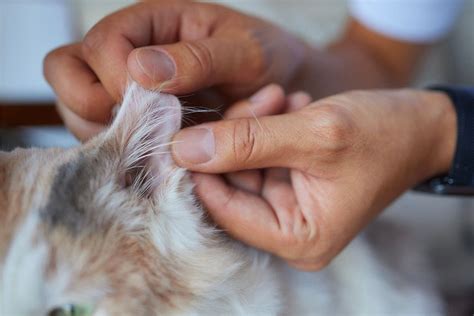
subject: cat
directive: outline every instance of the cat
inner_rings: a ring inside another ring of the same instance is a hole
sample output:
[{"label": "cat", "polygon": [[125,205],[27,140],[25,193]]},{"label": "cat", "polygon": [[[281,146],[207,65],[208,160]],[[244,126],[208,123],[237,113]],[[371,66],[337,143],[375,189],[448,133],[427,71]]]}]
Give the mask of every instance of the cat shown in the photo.
[{"label": "cat", "polygon": [[180,101],[174,96],[145,90],[132,83],[125,93],[122,105],[111,127],[80,147],[66,149],[17,149],[11,152],[0,152],[0,316],[79,316],[132,315],[137,316],[162,315],[443,315],[443,305],[438,292],[430,281],[429,269],[413,260],[397,265],[402,258],[417,258],[421,255],[414,245],[400,247],[383,245],[385,252],[393,252],[395,258],[385,261],[368,236],[360,236],[327,268],[319,272],[299,272],[288,267],[277,258],[239,243],[214,226],[193,194],[193,186],[187,171],[175,166],[169,150],[172,135],[179,130],[182,118]]}]

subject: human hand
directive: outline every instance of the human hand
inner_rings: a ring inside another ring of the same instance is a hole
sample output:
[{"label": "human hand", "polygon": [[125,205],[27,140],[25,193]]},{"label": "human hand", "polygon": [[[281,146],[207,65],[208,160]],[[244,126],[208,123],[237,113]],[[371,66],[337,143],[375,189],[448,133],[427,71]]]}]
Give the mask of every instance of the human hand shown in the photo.
[{"label": "human hand", "polygon": [[[298,110],[306,101],[293,102],[294,112],[257,118],[243,118],[242,112],[248,103],[230,109],[230,117],[241,117],[206,124],[182,130],[174,137],[173,154],[177,164],[196,172],[192,175],[196,183],[196,192],[217,224],[236,238],[248,244],[278,255],[295,267],[306,270],[317,270],[327,265],[371,219],[403,192],[425,179],[448,170],[454,153],[456,133],[456,120],[453,108],[448,98],[443,93],[412,90],[380,90],[370,92],[362,91],[348,92],[320,100]],[[264,115],[281,112],[284,96],[273,98]],[[206,173],[224,173],[267,167],[262,173],[251,171],[230,174],[225,177]]]},{"label": "human hand", "polygon": [[218,5],[185,1],[147,1],[126,8],[108,16],[91,29],[82,42],[59,48],[49,54],[45,60],[44,72],[46,77],[58,96],[59,111],[70,130],[83,140],[95,135],[110,118],[112,108],[121,98],[129,77],[144,87],[178,95],[190,94],[211,87],[228,100],[248,95],[269,82],[287,84],[293,79],[302,61],[306,45],[274,25],[261,20]]}]

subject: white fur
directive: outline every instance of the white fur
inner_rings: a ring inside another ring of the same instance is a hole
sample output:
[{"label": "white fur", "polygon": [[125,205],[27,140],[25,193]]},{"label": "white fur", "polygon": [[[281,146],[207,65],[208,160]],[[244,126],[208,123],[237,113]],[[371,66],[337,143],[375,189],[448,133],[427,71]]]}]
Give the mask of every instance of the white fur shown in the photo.
[{"label": "white fur", "polygon": [[[133,82],[126,94],[122,107],[116,120],[123,132],[132,137],[124,137],[126,152],[133,151],[131,155],[127,154],[124,164],[130,167],[146,155],[152,157],[150,170],[161,177],[152,177],[153,183],[146,185],[153,188],[157,203],[155,209],[159,212],[149,214],[149,230],[155,245],[161,254],[175,256],[186,266],[188,280],[195,291],[205,293],[203,299],[190,306],[194,310],[180,311],[184,313],[194,313],[209,315],[235,314],[244,315],[277,315],[280,306],[278,294],[279,289],[274,280],[269,264],[268,256],[251,251],[255,254],[249,257],[243,247],[229,244],[228,247],[234,247],[235,251],[225,250],[216,240],[216,231],[203,222],[203,212],[197,205],[192,192],[192,185],[184,169],[177,168],[170,158],[169,148],[171,136],[179,130],[181,118],[181,109],[177,98],[144,90]],[[181,267],[175,267],[178,272]],[[144,176],[151,176],[145,172]]]},{"label": "white fur", "polygon": [[43,272],[46,262],[46,258],[48,254],[47,247],[42,241],[36,243],[32,242],[35,237],[38,219],[33,212],[19,228],[16,233],[6,258],[1,274],[0,307],[1,315],[8,315],[25,316],[39,314],[42,310],[44,303],[43,288]]},{"label": "white fur", "polygon": [[73,302],[90,302],[104,295],[104,288],[91,283],[88,288],[78,289],[71,293],[70,291],[73,280],[74,272],[69,266],[60,265],[54,274],[47,278],[45,274],[45,267],[48,262],[49,248],[38,229],[39,220],[37,213],[32,212],[16,232],[2,268],[0,282],[0,316],[23,316],[44,315],[52,308]]},{"label": "white fur", "polygon": [[313,315],[314,311],[318,311],[320,315],[421,315],[442,315],[444,311],[440,300],[435,291],[428,290],[414,282],[403,282],[400,288],[400,281],[396,271],[390,270],[379,261],[367,242],[362,236],[355,240],[334,260],[330,266],[323,271],[318,273],[298,272],[283,266],[282,269],[289,283],[289,292],[292,302],[291,313],[297,315]]}]

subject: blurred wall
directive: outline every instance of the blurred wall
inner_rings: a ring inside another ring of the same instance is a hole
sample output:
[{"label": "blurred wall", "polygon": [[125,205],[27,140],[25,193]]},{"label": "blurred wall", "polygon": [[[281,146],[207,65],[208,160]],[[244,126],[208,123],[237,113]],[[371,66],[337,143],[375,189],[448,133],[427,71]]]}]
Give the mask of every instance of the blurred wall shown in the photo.
[{"label": "blurred wall", "polygon": [[35,0],[0,0],[0,104],[7,102],[18,104],[44,102],[52,102],[55,98],[54,94],[47,84],[43,77],[42,65],[44,56],[55,47],[74,41],[74,22],[75,18],[68,1],[46,0],[39,1]]}]

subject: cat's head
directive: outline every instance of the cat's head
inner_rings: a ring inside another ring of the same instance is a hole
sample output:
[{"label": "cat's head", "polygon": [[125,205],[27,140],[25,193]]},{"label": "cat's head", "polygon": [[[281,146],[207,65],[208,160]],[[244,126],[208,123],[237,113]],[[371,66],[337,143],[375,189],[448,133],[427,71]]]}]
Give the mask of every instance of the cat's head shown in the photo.
[{"label": "cat's head", "polygon": [[[235,280],[237,271],[256,263],[243,259],[240,247],[215,233],[202,217],[203,213],[193,197],[191,184],[186,171],[175,166],[169,151],[169,143],[173,134],[179,129],[181,120],[181,107],[178,100],[173,96],[146,91],[132,84],[112,127],[81,147],[70,149],[23,149],[8,153],[0,153],[0,314],[7,316],[150,315],[193,314],[210,308],[210,302],[233,304],[229,298],[232,291],[243,292],[248,283]],[[218,303],[210,309],[218,312]],[[249,274],[257,281],[259,276]]]}]

